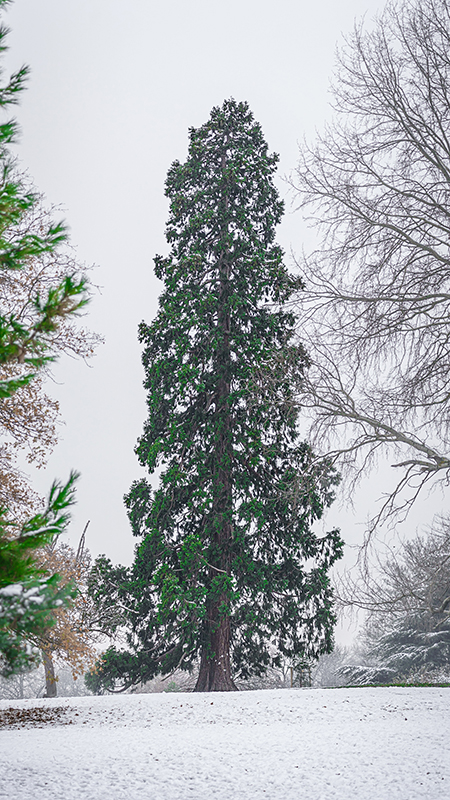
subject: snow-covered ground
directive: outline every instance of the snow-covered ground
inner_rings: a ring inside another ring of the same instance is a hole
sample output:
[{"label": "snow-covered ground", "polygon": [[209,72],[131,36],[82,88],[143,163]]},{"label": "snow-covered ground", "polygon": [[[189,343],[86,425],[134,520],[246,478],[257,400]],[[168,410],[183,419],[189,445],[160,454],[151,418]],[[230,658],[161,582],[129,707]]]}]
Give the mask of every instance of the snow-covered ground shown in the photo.
[{"label": "snow-covered ground", "polygon": [[205,694],[168,693],[0,702],[0,712],[12,706],[16,709],[65,707],[57,722],[19,722],[0,729],[0,798],[11,800],[79,800],[134,800],[141,797],[156,800],[302,800],[434,800],[450,798],[450,688],[367,688],[351,689],[282,690]]}]

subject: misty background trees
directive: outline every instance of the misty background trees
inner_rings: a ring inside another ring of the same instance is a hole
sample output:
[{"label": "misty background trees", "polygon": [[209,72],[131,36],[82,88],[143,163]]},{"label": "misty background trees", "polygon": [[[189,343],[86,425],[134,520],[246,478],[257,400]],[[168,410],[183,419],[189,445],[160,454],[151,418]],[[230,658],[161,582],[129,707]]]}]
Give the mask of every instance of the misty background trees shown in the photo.
[{"label": "misty background trees", "polygon": [[434,682],[441,680],[448,681],[450,673],[450,526],[448,518],[435,520],[433,529],[425,535],[419,535],[403,543],[402,547],[379,559],[377,569],[368,574],[364,573],[348,594],[358,597],[358,604],[368,612],[357,641],[358,645],[349,665],[345,663],[345,654],[336,672],[347,682],[359,684],[401,681]]}]

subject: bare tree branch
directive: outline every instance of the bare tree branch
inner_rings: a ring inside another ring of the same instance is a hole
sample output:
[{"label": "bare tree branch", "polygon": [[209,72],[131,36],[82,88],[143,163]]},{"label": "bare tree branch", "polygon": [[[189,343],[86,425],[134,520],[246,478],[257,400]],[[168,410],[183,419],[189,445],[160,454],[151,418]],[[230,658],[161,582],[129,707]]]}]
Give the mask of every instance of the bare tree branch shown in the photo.
[{"label": "bare tree branch", "polygon": [[400,475],[370,529],[399,512],[407,513],[425,484],[448,483],[450,476],[450,123],[450,8],[448,0],[391,0],[370,32],[357,24],[340,55],[334,87],[336,118],[314,146],[304,148],[293,181],[298,206],[313,215],[309,218],[322,235],[321,247],[297,263],[305,281],[305,291],[299,299],[300,334],[313,363],[300,385],[299,402],[311,415],[311,437],[355,480],[368,471],[378,455],[396,453],[392,465]]}]

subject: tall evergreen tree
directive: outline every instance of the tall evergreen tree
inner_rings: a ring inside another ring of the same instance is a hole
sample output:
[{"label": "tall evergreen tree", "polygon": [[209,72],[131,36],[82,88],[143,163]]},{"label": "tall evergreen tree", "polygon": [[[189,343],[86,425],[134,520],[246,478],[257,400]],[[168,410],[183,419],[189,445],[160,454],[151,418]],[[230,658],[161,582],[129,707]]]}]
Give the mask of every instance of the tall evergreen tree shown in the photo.
[{"label": "tall evergreen tree", "polygon": [[[208,123],[190,131],[188,161],[171,165],[165,186],[171,207],[166,235],[171,248],[169,257],[156,256],[156,275],[165,283],[157,315],[152,324],[140,324],[149,416],[137,447],[138,460],[152,473],[161,466],[160,486],[154,493],[145,479],[134,483],[126,499],[134,534],[141,537],[129,587],[136,597],[130,640],[136,655],[108,651],[95,680],[113,683],[118,675],[128,684],[181,667],[188,668],[201,657],[196,691],[235,690],[234,677],[260,673],[278,656],[318,655],[331,649],[334,618],[327,571],[341,553],[341,541],[336,530],[319,539],[310,528],[330,502],[336,477],[328,463],[316,463],[309,446],[299,440],[291,386],[308,364],[304,349],[294,342],[294,316],[283,307],[300,284],[283,266],[281,248],[274,243],[275,227],[284,212],[272,179],[279,156],[269,154],[266,142],[246,103],[230,100],[213,109]],[[270,392],[261,376],[273,359]]]}]

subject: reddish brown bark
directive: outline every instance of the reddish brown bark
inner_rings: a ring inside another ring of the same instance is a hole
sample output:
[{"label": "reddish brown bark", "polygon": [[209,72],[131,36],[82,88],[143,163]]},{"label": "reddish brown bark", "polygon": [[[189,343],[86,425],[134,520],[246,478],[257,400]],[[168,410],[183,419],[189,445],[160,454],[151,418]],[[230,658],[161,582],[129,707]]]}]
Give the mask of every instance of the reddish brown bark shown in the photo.
[{"label": "reddish brown bark", "polygon": [[[221,336],[221,343],[216,354],[216,373],[218,378],[215,396],[216,436],[214,451],[213,498],[213,511],[211,525],[212,554],[209,575],[211,582],[222,575],[229,574],[231,562],[233,500],[232,495],[232,466],[233,456],[232,433],[233,422],[229,407],[231,362],[230,338],[231,320],[229,307],[231,270],[225,246],[218,263],[218,272],[220,292],[220,299],[217,323]],[[200,672],[194,691],[238,691],[231,678],[231,660],[230,656],[231,638],[230,616],[223,612],[230,602],[226,594],[220,594],[209,601],[207,611],[206,641],[201,653]],[[228,198],[225,190],[223,201],[224,222],[222,230],[223,242],[228,240]],[[221,163],[224,176],[227,164],[226,145]]]},{"label": "reddish brown bark", "polygon": [[223,616],[215,630],[210,632],[210,649],[205,647],[202,652],[201,658],[200,671],[194,691],[198,692],[221,691],[237,691],[237,688],[233,682],[231,675],[230,646],[230,621],[229,617]]}]

